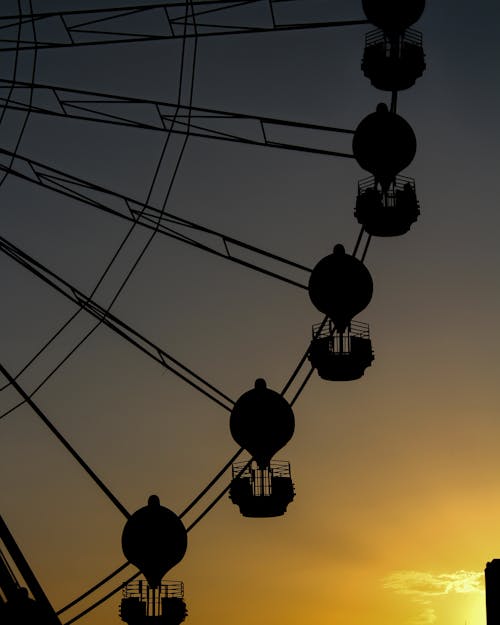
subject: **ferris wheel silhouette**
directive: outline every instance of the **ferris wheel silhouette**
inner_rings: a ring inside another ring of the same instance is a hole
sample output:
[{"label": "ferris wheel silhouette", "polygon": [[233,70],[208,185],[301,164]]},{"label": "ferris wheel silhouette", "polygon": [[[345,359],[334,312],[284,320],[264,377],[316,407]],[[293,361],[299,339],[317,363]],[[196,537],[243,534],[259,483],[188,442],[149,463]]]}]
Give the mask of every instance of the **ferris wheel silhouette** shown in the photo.
[{"label": "ferris wheel silhouette", "polygon": [[[165,557],[165,549],[158,547],[158,522],[147,520],[166,511],[155,496],[133,515],[56,426],[38,402],[37,393],[81,350],[99,329],[105,327],[152,362],[231,415],[231,434],[240,447],[176,517],[182,519],[196,511],[185,530],[190,531],[227,495],[246,517],[282,516],[295,496],[289,463],[272,459],[293,435],[293,407],[315,371],[326,381],[358,380],[374,360],[368,325],[353,318],[369,304],[374,286],[364,262],[372,238],[404,235],[420,215],[414,180],[399,175],[412,161],[417,147],[411,126],[397,114],[397,91],[411,87],[425,69],[421,35],[410,28],[424,10],[425,2],[409,2],[403,11],[392,2],[362,2],[368,20],[295,22],[285,19],[286,9],[300,0],[215,0],[134,4],[84,9],[35,11],[32,0],[18,1],[0,19],[0,48],[9,62],[9,75],[0,80],[2,103],[0,161],[1,184],[24,185],[44,198],[55,197],[103,215],[124,228],[106,262],[86,290],[5,236],[0,236],[1,253],[71,305],[71,311],[13,374],[0,360],[0,370],[6,380],[2,389],[20,397],[3,410],[2,420],[22,406],[29,406],[128,521],[141,517],[136,536],[123,542],[127,561],[54,614],[51,623],[95,593],[134,562],[150,583],[132,584],[140,573],[136,573],[66,621],[65,625],[77,621],[126,587],[121,617],[131,624],[164,611],[166,619],[178,623],[186,617],[181,584],[161,584],[161,578],[182,556],[176,557],[160,575],[150,572],[156,558]],[[139,266],[159,241],[169,240],[308,292],[313,305],[324,315],[281,389],[272,390],[262,378],[236,401],[176,354],[114,312]],[[359,182],[355,213],[361,229],[350,255],[340,243],[312,268],[212,227],[209,213],[205,224],[169,210],[190,139],[353,159],[371,176]],[[342,27],[372,24],[366,38],[362,69],[375,87],[391,94],[389,106],[382,104],[360,122],[356,130],[194,106],[199,41],[207,38]],[[39,58],[47,50],[81,50],[127,46],[154,41],[169,41],[177,46],[177,77],[173,100],[58,85],[38,78],[41,70],[50,73]],[[74,123],[79,141],[84,141],[87,126],[93,128],[94,149],[106,151],[106,133],[145,133],[156,138],[156,156],[142,172],[142,181],[148,180],[144,197],[116,188],[24,151],[33,124],[46,124],[45,149],[50,155],[50,130]],[[278,130],[282,137],[293,131],[353,138],[353,153],[275,137]],[[85,314],[93,323],[75,340],[65,338]],[[47,367],[46,357],[60,340],[66,343],[64,351]],[[242,22],[248,9],[255,10],[251,24]],[[232,477],[222,488],[218,483],[232,469]],[[152,546],[146,539],[154,526],[156,534]],[[245,449],[251,458],[237,462]],[[207,496],[212,499],[200,509],[199,504]],[[4,555],[2,561],[13,572]]]}]

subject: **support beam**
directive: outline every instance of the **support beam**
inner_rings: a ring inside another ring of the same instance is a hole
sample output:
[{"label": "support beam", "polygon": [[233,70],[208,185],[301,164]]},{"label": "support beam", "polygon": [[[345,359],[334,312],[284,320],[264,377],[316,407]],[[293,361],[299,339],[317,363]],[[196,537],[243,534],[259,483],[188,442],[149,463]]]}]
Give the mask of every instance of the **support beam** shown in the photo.
[{"label": "support beam", "polygon": [[[229,236],[171,213],[76,177],[28,158],[0,148],[0,173],[1,171],[78,201],[167,237],[267,275],[302,289],[307,289],[307,285],[294,278],[297,273],[309,279],[310,269],[298,263]],[[284,275],[283,270],[295,272],[291,275]],[[275,271],[273,267],[278,267],[280,271]],[[263,265],[264,260],[268,265]]]},{"label": "support beam", "polygon": [[[295,5],[302,0],[213,0],[205,1],[195,0],[187,4],[183,2],[160,2],[152,4],[82,10],[52,11],[0,17],[0,51],[42,49],[138,42],[146,42],[230,35],[241,35],[350,26],[367,24],[367,20],[330,20],[302,23],[277,21],[277,6]],[[29,23],[42,24],[48,33],[34,41],[15,37],[15,30],[20,22],[22,26]],[[262,7],[260,19],[255,20],[255,6]],[[307,0],[304,5],[310,4],[311,0]]]},{"label": "support beam", "polygon": [[[43,625],[62,625],[48,599],[20,549],[2,517],[0,515],[0,539],[3,543],[8,551],[21,575],[27,584],[30,591],[36,602],[37,607],[40,611],[43,621]],[[19,622],[23,622],[22,615],[19,615]]]},{"label": "support beam", "polygon": [[188,135],[192,137],[329,156],[353,159],[353,153],[318,146],[318,140],[325,146],[332,145],[339,135],[353,136],[354,130],[336,127],[201,107],[188,106],[170,102],[115,95],[107,93],[64,88],[52,85],[0,79],[0,102],[5,108],[40,115],[126,127],[169,134]]},{"label": "support beam", "polygon": [[191,386],[220,406],[230,412],[234,402],[224,393],[171,355],[138,332],[82,292],[5,239],[0,236],[0,251],[18,263],[56,291],[88,313],[100,323],[108,327],[132,345]]}]

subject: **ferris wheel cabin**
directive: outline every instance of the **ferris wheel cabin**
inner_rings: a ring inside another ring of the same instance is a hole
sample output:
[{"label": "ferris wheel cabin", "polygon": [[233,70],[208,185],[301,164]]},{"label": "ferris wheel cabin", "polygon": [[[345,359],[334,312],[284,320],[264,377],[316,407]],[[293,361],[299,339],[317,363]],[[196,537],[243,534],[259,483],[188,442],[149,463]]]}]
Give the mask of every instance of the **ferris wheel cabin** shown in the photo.
[{"label": "ferris wheel cabin", "polygon": [[310,347],[308,357],[313,368],[317,370],[319,376],[323,379],[331,381],[349,381],[358,379],[362,377],[367,367],[371,366],[374,359],[368,324],[361,322],[351,322],[344,333],[339,333],[335,329],[331,321],[320,331],[321,323],[313,326],[313,337]]},{"label": "ferris wheel cabin", "polygon": [[185,619],[187,615],[186,605],[184,601],[184,588],[182,582],[170,582],[166,584],[162,584],[156,589],[151,588],[144,579],[129,583],[123,590],[123,596],[120,606],[120,619],[130,625],[180,625]]},{"label": "ferris wheel cabin", "polygon": [[426,68],[425,59],[422,43],[422,35],[418,30],[408,29],[400,34],[389,33],[376,29],[366,34],[365,41],[365,47],[361,68],[364,74],[375,88],[387,91],[396,91],[408,89],[414,85],[417,79],[421,77]]},{"label": "ferris wheel cabin", "polygon": [[397,176],[390,183],[383,186],[373,177],[366,178],[358,182],[358,192],[354,214],[358,221],[364,228],[367,233],[373,236],[387,237],[403,235],[410,230],[412,224],[417,221],[420,211],[415,189],[415,183],[412,178]]},{"label": "ferris wheel cabin", "polygon": [[238,506],[242,515],[246,517],[260,518],[282,516],[286,512],[288,504],[292,502],[295,494],[290,472],[290,463],[282,461],[274,461],[264,468],[260,468],[254,462],[245,469],[246,461],[233,464],[232,471],[232,480],[229,493],[230,500]]}]

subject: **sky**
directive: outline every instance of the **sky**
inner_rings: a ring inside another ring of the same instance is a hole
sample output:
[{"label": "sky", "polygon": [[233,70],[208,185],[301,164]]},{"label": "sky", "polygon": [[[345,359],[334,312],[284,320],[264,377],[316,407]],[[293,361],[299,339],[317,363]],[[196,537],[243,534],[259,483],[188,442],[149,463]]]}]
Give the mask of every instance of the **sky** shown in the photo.
[{"label": "sky", "polygon": [[[418,142],[416,160],[402,173],[415,178],[422,215],[406,236],[373,240],[365,260],[375,282],[372,302],[357,318],[370,324],[375,360],[360,381],[327,383],[314,374],[295,405],[296,434],[276,458],[290,461],[296,496],[283,518],[245,519],[226,496],[189,534],[188,554],[167,576],[184,582],[189,624],[202,625],[301,623],[356,625],[485,625],[483,572],[486,562],[500,555],[500,495],[498,450],[500,265],[497,176],[499,159],[498,4],[492,0],[472,4],[443,0],[429,3],[415,27],[423,32],[427,71],[414,87],[400,94],[397,111],[413,126]],[[34,396],[35,401],[130,512],[140,508],[152,493],[178,514],[238,449],[229,432],[229,414],[105,327],[100,327]],[[261,377],[279,392],[310,342],[311,325],[321,320],[306,291],[159,235],[149,245],[111,311],[235,400]],[[354,160],[202,139],[170,140],[152,188],[151,204],[163,205],[177,160],[181,156],[165,209],[312,268],[340,242],[352,250],[360,228],[353,215],[358,180],[367,176]],[[193,63],[194,40],[187,45],[182,100],[187,104],[192,77],[194,106],[351,129],[390,96],[373,88],[359,69],[368,25],[338,28],[200,38]],[[56,610],[64,606],[124,562],[119,542],[125,518],[100,491],[27,405],[0,419],[0,511]],[[25,115],[9,111],[0,122],[1,148],[11,150],[19,138],[18,154],[145,202],[166,137],[151,131],[31,114],[23,130]],[[129,229],[127,222],[9,175],[0,186],[2,235],[85,293],[90,293]],[[39,83],[147,99],[176,101],[182,48],[179,40],[47,50],[23,53],[17,76],[27,81],[33,71]],[[75,306],[2,254],[1,364],[16,375],[75,310]],[[94,324],[83,312],[17,380],[30,393]],[[360,2],[295,1],[279,7],[278,19],[298,22],[364,19]],[[94,299],[106,307],[147,242],[148,234],[136,227]],[[128,2],[31,0],[34,11],[122,6]],[[119,624],[118,595],[80,620],[89,625]],[[62,616],[63,623],[132,574],[133,566],[87,601]],[[189,524],[229,481],[229,474],[185,519]],[[13,388],[0,392],[1,413],[19,401]],[[264,6],[238,16],[240,22],[269,19]],[[12,77],[13,54],[3,52],[1,77]],[[349,134],[331,140],[333,150],[350,152]],[[56,22],[37,26],[38,38],[57,31]],[[18,2],[2,2],[2,14],[18,14]]]}]

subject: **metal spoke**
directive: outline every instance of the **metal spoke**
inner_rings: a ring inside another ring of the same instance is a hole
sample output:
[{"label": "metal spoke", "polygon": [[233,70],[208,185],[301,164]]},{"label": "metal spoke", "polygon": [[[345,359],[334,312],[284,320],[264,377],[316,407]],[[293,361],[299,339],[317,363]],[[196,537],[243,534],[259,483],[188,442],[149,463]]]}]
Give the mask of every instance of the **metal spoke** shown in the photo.
[{"label": "metal spoke", "polygon": [[[20,50],[40,49],[151,41],[182,39],[186,37],[201,37],[246,34],[338,27],[366,24],[367,20],[341,20],[312,21],[304,23],[289,23],[285,21],[278,21],[276,9],[277,5],[296,4],[304,0],[217,0],[190,2],[193,9],[189,15],[180,12],[186,5],[182,2],[163,2],[141,5],[81,10],[39,12],[24,16],[24,20],[46,23],[55,32],[36,42],[18,39],[8,34],[20,16],[0,16],[0,51],[11,50],[18,46]],[[242,25],[246,18],[242,14],[245,8],[252,8],[256,5],[263,7],[260,23],[251,25]],[[150,18],[150,23],[137,30],[137,16]]]},{"label": "metal spoke", "polygon": [[19,248],[4,238],[0,236],[0,251],[15,261],[69,300],[80,307],[104,325],[108,327],[128,342],[175,375],[228,411],[232,410],[227,404],[231,405],[235,402],[229,397],[192,370],[184,365],[163,349],[158,346],[101,306],[81,291],[34,259]]},{"label": "metal spoke", "polygon": [[[6,108],[43,115],[157,131],[215,140],[347,158],[354,158],[352,154],[328,148],[321,148],[314,145],[318,138],[331,140],[339,134],[351,135],[355,132],[350,129],[321,125],[200,107],[178,105],[177,103],[143,99],[82,90],[70,89],[49,85],[0,79],[0,103]],[[23,101],[22,95],[28,88],[33,94],[33,101],[29,103]],[[298,132],[302,142],[293,142],[290,138],[282,139],[280,135],[293,136],[293,132]]]},{"label": "metal spoke", "polygon": [[150,205],[63,172],[22,156],[0,149],[0,155],[8,156],[8,165],[0,164],[0,171],[6,171],[12,175],[80,202],[178,241],[303,289],[308,288],[305,284],[288,275],[284,275],[241,256],[242,252],[262,262],[262,258],[278,264],[281,269],[285,268],[307,274],[307,279],[311,270],[307,267],[219,232]]}]

